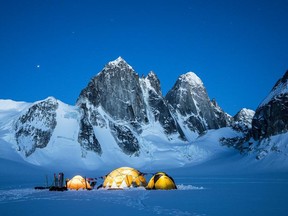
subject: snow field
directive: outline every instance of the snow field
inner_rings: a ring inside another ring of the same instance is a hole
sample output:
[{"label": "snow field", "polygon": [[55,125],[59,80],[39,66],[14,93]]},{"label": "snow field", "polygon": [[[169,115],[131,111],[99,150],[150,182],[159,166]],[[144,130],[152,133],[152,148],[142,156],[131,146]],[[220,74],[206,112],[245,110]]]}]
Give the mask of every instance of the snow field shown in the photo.
[{"label": "snow field", "polygon": [[26,188],[0,189],[0,211],[1,215],[43,215],[65,214],[72,215],[98,214],[105,215],[119,214],[128,215],[197,215],[201,216],[218,215],[233,215],[237,216],[252,215],[277,215],[282,216],[286,215],[288,208],[286,201],[288,197],[288,178],[279,174],[272,177],[256,175],[248,177],[244,176],[232,177],[222,176],[216,178],[212,176],[203,177],[173,176],[178,184],[178,190],[162,191],[144,190],[140,188],[114,191],[101,190],[83,191],[49,192],[48,190],[35,190],[31,188]]}]

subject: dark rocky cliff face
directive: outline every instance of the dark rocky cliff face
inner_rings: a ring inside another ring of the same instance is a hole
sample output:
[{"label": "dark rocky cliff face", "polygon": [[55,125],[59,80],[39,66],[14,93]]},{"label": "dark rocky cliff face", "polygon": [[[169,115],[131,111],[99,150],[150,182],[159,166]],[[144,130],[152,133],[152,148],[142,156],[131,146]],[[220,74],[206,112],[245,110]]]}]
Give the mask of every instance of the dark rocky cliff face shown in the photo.
[{"label": "dark rocky cliff face", "polygon": [[233,129],[241,133],[242,135],[232,138],[221,138],[220,142],[224,145],[236,148],[242,153],[253,152],[257,160],[260,160],[266,157],[267,155],[275,153],[281,156],[281,154],[287,156],[287,147],[286,143],[274,141],[271,141],[271,136],[287,133],[288,129],[288,70],[282,78],[278,80],[268,95],[259,106],[254,113],[252,110],[243,109],[234,116],[234,121],[232,125]]},{"label": "dark rocky cliff face", "polygon": [[101,146],[94,133],[93,127],[89,120],[88,116],[89,116],[87,107],[83,103],[81,107],[83,112],[80,121],[78,139],[78,141],[83,149],[82,150],[82,157],[85,157],[86,155],[86,151],[84,150],[91,151],[92,151],[100,155],[102,154],[102,150]]},{"label": "dark rocky cliff face", "polygon": [[258,140],[282,133],[288,132],[288,72],[287,70],[283,77],[279,79],[267,97],[257,109],[254,117],[252,123],[252,132],[254,140]]},{"label": "dark rocky cliff face", "polygon": [[[123,152],[129,155],[138,155],[140,148],[139,140],[136,138],[143,132],[143,126],[150,124],[148,116],[153,116],[153,121],[158,121],[162,126],[167,136],[178,133],[178,137],[185,141],[185,137],[177,122],[173,117],[166,102],[162,96],[160,82],[156,75],[151,71],[146,78],[140,78],[130,65],[127,64],[125,60],[120,57],[117,59],[107,64],[102,71],[91,80],[86,88],[82,90],[76,104],[83,110],[83,115],[80,124],[80,129],[78,141],[89,149],[93,146],[95,151],[101,155],[101,144],[99,145],[93,131],[93,126],[101,126],[109,127],[112,134],[116,142]],[[97,110],[100,106],[109,116],[107,125],[103,116],[101,116]]]},{"label": "dark rocky cliff face", "polygon": [[[108,63],[101,72],[94,77],[89,83],[87,87],[83,89],[77,101],[77,105],[82,109],[84,108],[83,116],[80,124],[85,127],[85,134],[81,129],[78,139],[81,143],[85,143],[95,147],[96,152],[101,153],[101,144],[98,143],[93,131],[93,126],[109,127],[111,132],[116,142],[125,154],[137,156],[139,154],[140,146],[138,141],[134,133],[140,134],[142,131],[141,125],[149,123],[146,114],[146,107],[140,84],[140,80],[138,75],[131,66],[127,64],[125,60],[120,57],[114,61]],[[109,115],[108,122],[106,125],[105,117],[101,116],[97,110],[100,107]]]},{"label": "dark rocky cliff face", "polygon": [[147,123],[146,109],[139,81],[139,76],[123,59],[119,57],[118,59],[112,62],[108,63],[102,71],[98,75],[93,78],[85,89],[83,89],[78,99],[77,104],[81,103],[81,101],[85,100],[89,102],[96,107],[100,106],[115,120],[121,120],[129,122],[135,125],[143,123]]},{"label": "dark rocky cliff face", "polygon": [[185,136],[178,123],[174,118],[171,113],[168,105],[164,98],[163,99],[159,80],[155,73],[151,72],[150,72],[146,78],[144,78],[144,83],[143,81],[142,87],[146,93],[147,91],[148,96],[148,102],[147,106],[152,113],[154,117],[154,121],[159,122],[162,126],[166,134],[169,135],[178,133],[180,138],[184,140],[186,140]]},{"label": "dark rocky cliff face", "polygon": [[138,140],[129,127],[126,127],[128,126],[118,124],[118,125],[112,122],[109,122],[109,126],[114,137],[120,148],[125,154],[130,155],[138,156],[140,152],[140,145]]},{"label": "dark rocky cliff face", "polygon": [[24,114],[19,117],[15,124],[15,137],[19,148],[18,151],[23,151],[26,157],[30,156],[38,148],[45,148],[49,142],[55,128],[57,124],[56,117],[56,111],[58,107],[58,103],[56,99],[52,98],[49,98],[45,100],[35,104],[28,109]]},{"label": "dark rocky cliff face", "polygon": [[217,104],[215,100],[211,102],[206,91],[205,87],[200,79],[196,74],[190,72],[179,77],[173,88],[166,94],[166,99],[177,112],[185,119],[185,123],[191,131],[197,132],[199,134],[209,129],[215,129],[227,126],[228,122],[230,121],[227,114],[223,112]]},{"label": "dark rocky cliff face", "polygon": [[146,79],[150,81],[149,82],[152,88],[150,89],[153,89],[157,95],[162,97],[162,93],[161,88],[160,81],[157,76],[152,70],[147,76]]},{"label": "dark rocky cliff face", "polygon": [[222,109],[218,104],[215,99],[212,99],[211,102],[210,101],[212,107],[215,118],[217,123],[216,124],[216,128],[226,127],[227,126],[231,126],[234,120],[233,117],[232,117],[223,110]]}]

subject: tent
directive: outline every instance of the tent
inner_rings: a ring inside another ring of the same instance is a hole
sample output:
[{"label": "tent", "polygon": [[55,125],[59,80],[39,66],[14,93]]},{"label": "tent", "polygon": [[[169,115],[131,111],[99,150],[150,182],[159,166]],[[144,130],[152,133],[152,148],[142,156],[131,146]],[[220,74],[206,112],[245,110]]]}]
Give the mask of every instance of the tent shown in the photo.
[{"label": "tent", "polygon": [[153,175],[148,184],[146,188],[147,189],[149,190],[153,189],[168,190],[173,189],[177,189],[176,185],[172,177],[171,177],[167,174],[164,172],[158,172],[154,175]]},{"label": "tent", "polygon": [[75,190],[84,189],[91,190],[92,188],[88,181],[86,179],[79,175],[77,175],[72,178],[72,179],[67,182],[67,188],[70,189]]},{"label": "tent", "polygon": [[103,183],[103,188],[114,189],[120,189],[132,187],[139,187],[141,186],[146,187],[147,183],[144,174],[133,168],[127,167],[121,167],[119,168],[112,171],[112,172],[105,176],[105,179]]}]

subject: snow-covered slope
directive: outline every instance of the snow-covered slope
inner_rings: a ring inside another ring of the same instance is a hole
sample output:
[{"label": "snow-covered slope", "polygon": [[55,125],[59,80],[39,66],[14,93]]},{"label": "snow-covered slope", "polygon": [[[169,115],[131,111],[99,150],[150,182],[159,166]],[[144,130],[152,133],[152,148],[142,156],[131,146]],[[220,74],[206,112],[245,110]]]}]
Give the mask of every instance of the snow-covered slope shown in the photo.
[{"label": "snow-covered slope", "polygon": [[[0,182],[0,209],[1,215],[10,216],[20,216],[27,215],[31,216],[72,215],[93,215],[99,212],[103,215],[147,216],[162,215],[196,216],[231,215],[235,216],[252,215],[272,215],[283,216],[287,215],[287,209],[288,189],[287,184],[288,178],[287,173],[275,173],[271,172],[259,173],[247,168],[244,173],[238,170],[235,163],[240,158],[226,155],[226,159],[222,158],[221,164],[231,164],[219,170],[219,161],[214,160],[210,165],[204,164],[199,167],[184,167],[171,170],[161,169],[173,177],[178,189],[166,191],[152,190],[146,190],[142,188],[135,188],[124,190],[99,190],[95,188],[89,191],[85,190],[58,192],[51,192],[47,190],[34,190],[34,186],[52,185],[54,169],[46,169],[0,160],[1,177]],[[105,167],[105,171],[99,170],[89,171],[81,169],[74,169],[73,171],[61,170],[65,172],[65,178],[71,178],[76,175],[94,177],[104,175],[110,172],[110,168]],[[151,172],[159,171],[160,168],[146,169]],[[145,175],[147,182],[151,178],[151,174]],[[96,187],[103,182],[99,178]]]},{"label": "snow-covered slope", "polygon": [[[228,156],[241,158],[239,153],[236,149],[223,146],[219,140],[224,137],[228,139],[232,139],[243,135],[242,132],[236,131],[229,127],[215,130],[210,130],[203,134],[192,142],[188,143],[177,139],[167,141],[167,137],[160,124],[155,123],[144,128],[140,138],[138,136],[140,148],[137,156],[132,156],[124,153],[115,140],[108,125],[111,120],[103,118],[101,124],[93,128],[94,133],[101,145],[102,151],[101,155],[84,147],[78,142],[81,117],[81,109],[77,106],[71,106],[53,98],[47,98],[46,100],[40,101],[33,104],[23,103],[15,109],[10,112],[5,109],[1,109],[0,114],[2,116],[1,121],[0,146],[0,158],[8,160],[21,162],[25,162],[44,167],[51,167],[80,169],[88,169],[93,170],[105,167],[107,169],[119,166],[130,166],[145,169],[169,168],[187,166],[193,166],[215,160],[219,160]],[[23,144],[16,141],[15,134],[12,130],[23,115],[27,114],[35,104],[39,104],[52,100],[58,104],[57,108],[55,111],[57,124],[54,129],[50,139],[45,148],[35,147],[33,154],[26,156],[21,148]],[[266,149],[272,149],[276,153],[283,150],[282,147],[277,148],[278,143],[285,142],[288,136],[271,138],[270,146],[266,143]],[[273,154],[268,161],[275,163],[277,168],[277,161],[286,161],[284,157],[276,159],[277,154]],[[252,162],[259,154],[253,153],[249,153]],[[103,110],[98,109],[99,115],[104,116],[108,115]],[[20,103],[10,101],[11,103],[16,105]],[[11,120],[6,122],[7,118]],[[263,155],[265,151],[260,153]],[[254,152],[260,152],[255,150]]]},{"label": "snow-covered slope", "polygon": [[[227,128],[222,132],[211,131],[191,144],[176,137],[168,140],[165,132],[160,123],[154,120],[154,124],[148,124],[142,128],[142,135],[134,135],[139,141],[139,149],[136,155],[127,155],[121,148],[115,140],[110,127],[116,121],[106,116],[110,116],[100,107],[97,109],[98,115],[103,116],[100,123],[98,117],[98,124],[93,125],[93,132],[101,145],[101,154],[87,148],[87,146],[83,146],[79,141],[80,122],[83,114],[81,109],[77,106],[70,106],[54,98],[50,98],[30,104],[26,103],[8,102],[16,107],[9,112],[7,108],[0,109],[1,121],[0,144],[0,157],[6,159],[19,161],[23,160],[36,165],[45,166],[63,166],[84,167],[88,169],[94,169],[104,166],[112,167],[121,165],[128,165],[136,167],[178,167],[189,164],[194,165],[208,160],[219,153],[231,150],[219,145],[218,138],[223,135],[234,136],[235,134],[232,129]],[[51,131],[51,136],[46,144],[41,137],[42,131]],[[51,128],[46,126],[56,121],[56,125],[52,124]],[[44,107],[48,107],[50,111],[47,114]],[[122,123],[116,123],[120,126],[127,127]],[[51,103],[55,109],[51,109]],[[27,137],[28,132],[32,132]],[[6,105],[2,102],[2,106]]]}]

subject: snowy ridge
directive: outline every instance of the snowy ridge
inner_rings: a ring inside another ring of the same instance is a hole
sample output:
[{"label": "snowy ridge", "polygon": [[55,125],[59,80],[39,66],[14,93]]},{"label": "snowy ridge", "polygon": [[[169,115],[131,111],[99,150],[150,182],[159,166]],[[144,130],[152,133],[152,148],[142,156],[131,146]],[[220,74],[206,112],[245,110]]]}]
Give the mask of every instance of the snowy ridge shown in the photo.
[{"label": "snowy ridge", "polygon": [[288,70],[285,75],[279,80],[278,81],[273,88],[269,94],[262,102],[259,106],[260,107],[265,106],[270,101],[274,98],[275,98],[279,95],[283,94],[287,94],[288,92]]},{"label": "snowy ridge", "polygon": [[284,83],[283,83],[279,86],[278,87],[278,88],[272,90],[269,94],[262,102],[259,106],[260,107],[265,105],[270,101],[277,96],[281,94],[285,94],[288,93],[288,82]]},{"label": "snowy ridge", "polygon": [[0,100],[0,112],[3,113],[4,111],[8,111],[11,112],[12,110],[19,111],[20,111],[26,108],[30,103],[24,102],[18,102],[8,99],[5,100],[1,99]]},{"label": "snowy ridge", "polygon": [[[31,103],[23,102],[18,102],[10,100],[0,100],[0,129],[2,125],[7,125],[7,122],[11,122],[13,118],[14,118],[17,116],[24,110],[28,107],[31,106]],[[10,127],[11,128],[9,125],[8,128]]]}]

